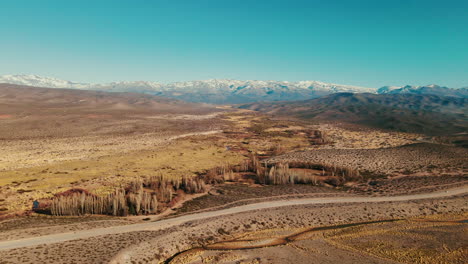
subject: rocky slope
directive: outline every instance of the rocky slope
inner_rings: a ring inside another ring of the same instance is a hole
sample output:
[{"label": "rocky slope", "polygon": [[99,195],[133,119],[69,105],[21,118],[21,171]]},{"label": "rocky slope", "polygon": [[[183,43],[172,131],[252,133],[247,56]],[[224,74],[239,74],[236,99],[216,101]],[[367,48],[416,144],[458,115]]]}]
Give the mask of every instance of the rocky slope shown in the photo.
[{"label": "rocky slope", "polygon": [[291,102],[259,103],[247,104],[240,106],[241,108],[265,112],[273,114],[310,120],[334,121],[356,123],[372,127],[407,132],[413,132],[431,135],[445,135],[468,132],[468,99],[464,98],[446,97],[431,95],[403,94],[364,94],[338,93],[315,99]]}]

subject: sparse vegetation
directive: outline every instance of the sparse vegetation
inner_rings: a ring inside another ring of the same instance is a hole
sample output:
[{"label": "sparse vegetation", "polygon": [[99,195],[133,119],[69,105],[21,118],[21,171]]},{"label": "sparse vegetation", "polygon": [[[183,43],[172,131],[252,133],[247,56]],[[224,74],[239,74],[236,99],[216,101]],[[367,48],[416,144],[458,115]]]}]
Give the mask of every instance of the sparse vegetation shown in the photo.
[{"label": "sparse vegetation", "polygon": [[199,178],[195,178],[167,179],[161,177],[151,177],[147,180],[143,180],[139,178],[130,182],[126,188],[117,188],[114,192],[104,196],[100,196],[92,194],[85,190],[79,189],[74,189],[54,195],[56,196],[48,203],[46,202],[41,210],[50,210],[51,215],[67,215],[74,216],[90,214],[104,214],[118,216],[149,214],[153,214],[161,211],[167,207],[172,201],[176,193],[180,191],[190,194],[204,192],[206,191],[205,183]]},{"label": "sparse vegetation", "polygon": [[72,189],[55,195],[50,204],[46,202],[44,206],[49,208],[51,215],[68,215],[103,214],[118,216],[149,214],[160,212],[170,206],[176,196],[182,192],[187,194],[202,193],[207,190],[206,184],[216,184],[228,181],[232,182],[253,180],[257,183],[269,185],[298,184],[323,185],[324,183],[339,187],[348,181],[356,181],[364,179],[357,170],[346,168],[339,168],[335,166],[315,164],[304,162],[269,164],[260,161],[257,155],[251,154],[248,159],[238,165],[226,165],[215,167],[195,177],[171,178],[165,178],[162,174],[144,179],[138,178],[127,183],[126,188],[118,188],[113,192],[104,196],[98,196],[81,189]]},{"label": "sparse vegetation", "polygon": [[289,163],[294,162],[327,163],[337,167],[348,168],[355,168],[355,170],[366,171],[382,175],[408,174],[408,172],[424,172],[433,169],[452,171],[464,170],[468,169],[467,164],[468,150],[463,148],[425,143],[420,143],[392,148],[378,149],[323,149],[288,153],[266,160],[269,162],[284,162]]},{"label": "sparse vegetation", "polygon": [[[97,113],[88,113],[86,109],[76,109],[55,119],[57,126],[43,127],[43,123],[33,123],[34,130],[13,135],[1,134],[7,155],[0,160],[0,166],[4,166],[0,176],[0,216],[5,218],[27,212],[26,223],[31,218],[40,219],[13,231],[8,226],[16,226],[15,220],[0,222],[3,240],[27,238],[41,235],[90,229],[85,219],[91,219],[89,225],[98,228],[146,221],[145,225],[157,219],[202,211],[213,211],[250,204],[290,199],[393,194],[396,188],[403,194],[452,187],[466,181],[466,151],[456,147],[428,144],[407,145],[427,139],[414,134],[364,129],[353,126],[284,119],[246,111],[202,115],[200,118],[184,114],[155,114],[144,107],[132,106],[133,100],[116,105],[106,104],[95,108]],[[321,226],[338,222],[366,221],[373,219],[392,218],[460,210],[461,201],[459,196],[457,202],[436,205],[431,201],[392,204],[312,206],[294,206],[213,219],[208,223],[189,222],[174,229],[152,232],[131,232],[57,244],[56,252],[51,245],[39,246],[26,258],[20,253],[22,249],[9,251],[9,256],[17,256],[20,261],[41,260],[50,255],[52,262],[62,257],[71,263],[79,260],[108,262],[113,257],[128,253],[133,263],[161,260],[185,248],[211,244],[222,237],[269,228],[290,229],[312,225]],[[65,256],[62,244],[84,253],[82,258]],[[342,109],[347,113],[357,113],[361,110],[355,106]],[[12,114],[7,121],[13,123],[22,121]],[[38,204],[38,214],[27,211]],[[197,227],[200,232],[196,234],[185,231]],[[36,226],[42,221],[51,221],[46,226]],[[69,126],[82,129],[68,133]],[[55,116],[56,110],[49,112],[37,112]],[[105,241],[108,247],[95,246]],[[220,223],[210,228],[206,227],[214,222]],[[368,246],[377,253],[380,249]],[[113,216],[129,216],[120,219]],[[43,117],[33,116],[36,121]],[[131,251],[136,244],[137,251]],[[214,261],[223,262],[220,257]]]},{"label": "sparse vegetation", "polygon": [[466,131],[468,127],[468,120],[466,116],[467,102],[466,98],[445,97],[433,95],[397,94],[386,94],[338,93],[319,98],[302,101],[263,103],[253,103],[240,106],[242,108],[309,120],[328,122],[336,121],[353,123],[368,126],[373,128],[425,134],[433,136],[450,135]]}]

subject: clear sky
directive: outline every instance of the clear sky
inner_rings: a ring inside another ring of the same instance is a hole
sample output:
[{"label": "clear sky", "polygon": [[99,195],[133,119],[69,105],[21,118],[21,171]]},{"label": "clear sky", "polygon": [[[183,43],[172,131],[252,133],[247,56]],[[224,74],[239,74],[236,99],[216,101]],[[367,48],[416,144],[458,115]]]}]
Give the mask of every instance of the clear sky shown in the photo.
[{"label": "clear sky", "polygon": [[339,0],[169,0],[165,1],[121,0],[29,0],[2,0],[0,4],[0,74],[35,74],[82,82],[102,82],[126,80],[147,80],[164,82],[218,78],[266,80],[315,80],[372,87],[409,84],[422,85],[434,83],[451,87],[468,86],[468,0],[357,0],[351,1]]}]

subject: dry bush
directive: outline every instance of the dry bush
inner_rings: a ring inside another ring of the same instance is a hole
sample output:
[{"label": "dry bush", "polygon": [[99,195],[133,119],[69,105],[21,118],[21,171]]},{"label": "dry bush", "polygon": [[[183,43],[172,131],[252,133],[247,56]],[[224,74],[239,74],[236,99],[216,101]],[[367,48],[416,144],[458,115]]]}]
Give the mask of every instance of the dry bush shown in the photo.
[{"label": "dry bush", "polygon": [[164,209],[159,205],[171,203],[178,191],[191,194],[205,192],[207,188],[203,179],[199,177],[191,178],[185,177],[181,179],[168,179],[159,174],[144,180],[137,178],[127,184],[127,188],[118,188],[112,193],[106,196],[96,196],[83,189],[72,189],[56,195],[51,201],[49,207],[50,213],[54,215],[71,215],[75,216],[89,214],[104,214],[118,216],[149,214],[157,213],[159,209]]},{"label": "dry bush", "polygon": [[104,214],[118,216],[125,216],[129,214],[135,214],[133,215],[152,213],[156,213],[158,208],[158,203],[156,195],[153,193],[145,192],[141,187],[138,192],[127,192],[125,189],[119,188],[112,193],[106,196],[99,196],[88,194],[84,192],[80,193],[73,193],[70,195],[55,196],[50,203],[50,213],[53,215],[63,215],[76,216],[90,214]]},{"label": "dry bush", "polygon": [[397,147],[374,149],[321,149],[293,152],[270,158],[266,161],[270,163],[276,163],[280,162],[292,164],[294,162],[302,161],[314,164],[335,165],[341,168],[350,168],[357,169],[363,173],[366,171],[379,175],[395,175],[422,172],[427,172],[433,169],[452,171],[466,170],[468,167],[468,150],[463,148],[458,147],[427,143],[416,143]]},{"label": "dry bush", "polygon": [[[242,173],[255,174],[254,179],[257,183],[269,185],[294,184],[305,184],[318,185],[324,182],[336,186],[342,185],[349,181],[361,181],[365,179],[358,170],[350,168],[342,168],[327,164],[320,164],[305,162],[273,163],[261,162],[256,154],[251,153],[247,160],[237,165],[226,164],[209,170],[202,174],[195,177],[184,177],[180,179],[166,178],[162,174],[143,179],[137,178],[129,182],[125,188],[118,188],[113,193],[103,197],[94,195],[83,189],[75,188],[55,195],[50,204],[50,212],[54,215],[70,215],[103,214],[118,216],[149,214],[155,213],[172,204],[178,194],[190,194],[207,192],[207,184],[215,184],[230,181],[236,182],[240,180]],[[317,171],[322,171],[318,176]],[[305,170],[294,170],[300,168]]]},{"label": "dry bush", "polygon": [[325,133],[319,130],[315,130],[309,135],[310,141],[310,143],[313,145],[325,145],[331,143],[332,141]]},{"label": "dry bush", "polygon": [[184,177],[182,180],[180,187],[180,189],[184,191],[186,193],[192,194],[195,193],[202,193],[206,191],[206,185],[203,179],[197,177],[195,178],[191,178]]},{"label": "dry bush", "polygon": [[126,215],[127,213],[126,206],[124,206],[125,202],[125,195],[123,190],[117,189],[114,193],[104,197],[94,196],[96,195],[90,195],[84,192],[79,193],[77,192],[71,192],[70,195],[61,195],[53,198],[50,204],[50,213],[53,215],[73,215],[96,214]]},{"label": "dry bush", "polygon": [[264,178],[266,180],[265,184],[277,185],[282,184],[309,184],[318,185],[318,180],[315,175],[309,175],[309,173],[303,172],[294,171],[289,168],[289,164],[280,163],[274,166],[272,166],[266,174]]},{"label": "dry bush", "polygon": [[[308,162],[289,162],[269,163],[260,161],[256,154],[251,153],[248,159],[238,165],[226,165],[214,168],[210,170],[204,175],[204,179],[207,184],[221,183],[225,181],[239,181],[240,177],[239,173],[248,172],[255,174],[254,181],[260,184],[274,185],[287,184],[308,184],[317,185],[323,181],[331,185],[338,186],[350,181],[363,181],[370,175],[362,174],[359,170],[348,167],[339,167],[328,164],[320,164]],[[306,170],[302,171],[295,170],[291,168],[298,168],[321,171],[319,175]]]},{"label": "dry bush", "polygon": [[340,177],[346,181],[355,181],[364,180],[363,176],[359,170],[349,167],[339,167],[335,165],[327,164],[323,163],[303,162],[293,162],[295,161],[286,163],[292,168],[304,168],[309,169],[322,170],[323,176],[328,175],[335,177]]},{"label": "dry bush", "polygon": [[[256,155],[252,154],[247,162],[248,166],[244,166],[247,170],[256,174],[256,182],[262,184],[274,185],[285,184],[309,184],[318,185],[320,180],[318,176],[322,176],[326,177],[325,182],[335,186],[338,186],[350,181],[364,181],[366,177],[359,170],[348,167],[339,167],[329,164],[322,164],[307,162],[282,162],[276,163],[260,162]],[[320,175],[305,171],[292,170],[292,168],[300,168],[321,171]]]}]

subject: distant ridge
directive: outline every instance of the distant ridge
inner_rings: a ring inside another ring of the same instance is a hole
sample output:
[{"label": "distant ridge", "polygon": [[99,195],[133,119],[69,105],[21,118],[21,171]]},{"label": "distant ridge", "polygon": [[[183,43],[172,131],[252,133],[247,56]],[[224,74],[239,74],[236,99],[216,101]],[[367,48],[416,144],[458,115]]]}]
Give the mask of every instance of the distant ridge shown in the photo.
[{"label": "distant ridge", "polygon": [[403,93],[432,94],[444,96],[468,97],[468,89],[452,89],[435,85],[419,87],[411,86],[396,87],[386,86],[379,89],[314,81],[300,81],[296,82],[280,81],[239,80],[219,79],[166,83],[143,81],[124,81],[99,84],[75,82],[34,75],[2,75],[0,79],[0,83],[4,83],[49,88],[62,88],[118,92],[130,92],[143,93],[194,102],[199,102],[219,104],[235,104],[265,101],[291,101],[318,98],[326,95],[344,92],[353,93]]},{"label": "distant ridge", "polygon": [[319,98],[301,101],[245,104],[241,108],[265,112],[271,114],[293,117],[309,120],[334,121],[354,123],[376,128],[408,132],[420,133],[434,136],[449,135],[466,132],[468,128],[468,98],[444,97],[435,95],[405,94],[364,94],[338,93]]},{"label": "distant ridge", "polygon": [[383,94],[429,94],[441,96],[448,96],[466,98],[468,97],[468,89],[466,88],[454,89],[440,86],[436,85],[418,86],[413,86],[408,85],[400,87],[390,86],[385,86],[378,89],[376,93]]}]

